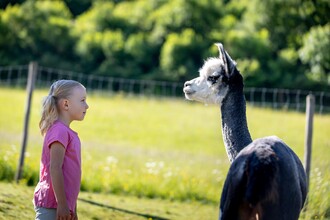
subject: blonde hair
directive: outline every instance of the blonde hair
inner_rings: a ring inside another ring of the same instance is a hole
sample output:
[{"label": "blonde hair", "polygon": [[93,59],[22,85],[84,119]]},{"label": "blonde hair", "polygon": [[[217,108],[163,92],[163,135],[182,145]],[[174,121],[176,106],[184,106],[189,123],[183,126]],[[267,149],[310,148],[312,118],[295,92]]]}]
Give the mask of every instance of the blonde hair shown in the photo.
[{"label": "blonde hair", "polygon": [[72,80],[58,80],[51,85],[48,96],[47,96],[43,99],[41,119],[39,123],[40,130],[42,135],[46,135],[45,134],[53,123],[58,119],[59,114],[57,105],[59,100],[68,98],[71,95],[72,89],[78,86],[85,88],[83,85],[76,81]]}]

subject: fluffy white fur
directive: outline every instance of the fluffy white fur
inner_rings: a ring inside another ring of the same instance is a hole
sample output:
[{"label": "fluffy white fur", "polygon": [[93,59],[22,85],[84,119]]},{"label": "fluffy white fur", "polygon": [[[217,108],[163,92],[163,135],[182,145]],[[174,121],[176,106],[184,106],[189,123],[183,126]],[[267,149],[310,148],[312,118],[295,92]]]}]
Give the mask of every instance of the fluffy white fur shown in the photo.
[{"label": "fluffy white fur", "polygon": [[206,60],[202,67],[199,71],[199,77],[193,79],[185,83],[184,89],[183,90],[187,99],[201,102],[209,104],[221,104],[222,100],[226,95],[228,91],[228,88],[223,86],[223,87],[220,86],[220,82],[213,84],[207,81],[208,77],[213,75],[224,65],[223,61],[219,58],[214,58],[214,57]]}]

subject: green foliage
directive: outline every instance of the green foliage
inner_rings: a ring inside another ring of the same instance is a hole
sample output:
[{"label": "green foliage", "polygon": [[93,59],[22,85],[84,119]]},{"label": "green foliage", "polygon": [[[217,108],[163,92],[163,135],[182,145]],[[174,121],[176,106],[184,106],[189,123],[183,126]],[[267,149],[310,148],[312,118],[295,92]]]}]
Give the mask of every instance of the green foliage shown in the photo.
[{"label": "green foliage", "polygon": [[[160,66],[163,71],[165,76],[170,79],[178,81],[189,78],[195,77],[197,74],[197,70],[201,65],[202,57],[200,53],[204,48],[202,37],[198,35],[191,29],[186,29],[180,34],[175,33],[169,34],[163,47],[162,48],[160,60]],[[188,53],[190,56],[186,56]]]},{"label": "green foliage", "polygon": [[70,55],[66,52],[73,49],[73,40],[70,35],[71,21],[70,23],[71,16],[70,12],[64,3],[60,1],[53,2],[47,1],[27,1],[21,6],[8,6],[5,11],[0,12],[1,20],[1,25],[4,30],[4,34],[0,41],[0,47],[4,49],[1,56],[5,58],[3,64],[7,65],[13,62],[14,64],[27,63],[32,60],[38,61],[43,65],[48,65],[53,66],[57,63],[49,62],[51,60],[43,58],[49,54],[64,63],[67,64],[66,58],[70,58]]},{"label": "green foliage", "polygon": [[89,74],[103,75],[130,78],[163,80],[183,82],[196,75],[203,60],[210,56],[217,56],[217,50],[210,47],[216,42],[223,42],[229,53],[237,61],[248,86],[311,89],[329,89],[329,75],[328,36],[330,3],[325,0],[316,1],[308,0],[301,2],[293,0],[247,0],[229,1],[207,0],[182,0],[160,1],[151,0],[121,1],[62,0],[60,1],[13,1],[13,6],[7,2],[2,3],[0,13],[0,65],[25,64],[33,60],[38,61],[41,65],[72,70]]},{"label": "green foliage", "polygon": [[4,157],[5,157],[3,160],[1,157],[0,162],[0,180],[3,181],[12,181],[14,178],[15,172],[14,167],[15,167],[13,163],[14,161],[11,157],[9,161],[5,154]]},{"label": "green foliage", "polygon": [[330,84],[330,51],[329,53],[330,47],[330,22],[328,25],[322,26],[313,27],[308,33],[306,33],[303,39],[303,47],[300,49],[299,54],[303,62],[309,65],[310,69],[308,72],[312,73],[311,78],[317,81],[323,82],[327,82],[327,84]]}]

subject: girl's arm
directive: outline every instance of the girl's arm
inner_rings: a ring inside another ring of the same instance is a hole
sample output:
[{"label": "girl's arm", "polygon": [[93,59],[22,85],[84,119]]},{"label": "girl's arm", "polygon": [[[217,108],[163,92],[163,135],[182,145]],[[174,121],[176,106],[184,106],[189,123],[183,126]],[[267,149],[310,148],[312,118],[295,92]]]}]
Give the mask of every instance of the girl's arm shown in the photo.
[{"label": "girl's arm", "polygon": [[74,217],[73,215],[73,220],[78,220],[77,209],[77,204],[76,202]]},{"label": "girl's arm", "polygon": [[57,218],[64,219],[70,219],[71,217],[70,210],[69,210],[67,202],[65,193],[64,180],[62,168],[65,153],[65,149],[63,145],[62,144],[58,142],[54,142],[50,147],[50,173],[53,187],[55,195],[57,202]]}]

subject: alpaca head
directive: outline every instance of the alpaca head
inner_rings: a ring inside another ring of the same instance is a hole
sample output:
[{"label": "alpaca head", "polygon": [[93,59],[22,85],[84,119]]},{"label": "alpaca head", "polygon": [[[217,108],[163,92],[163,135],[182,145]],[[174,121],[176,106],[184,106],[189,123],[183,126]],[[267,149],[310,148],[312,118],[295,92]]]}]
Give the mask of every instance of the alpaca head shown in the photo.
[{"label": "alpaca head", "polygon": [[213,58],[208,58],[202,67],[199,71],[199,77],[193,79],[189,81],[185,82],[183,90],[187,99],[207,103],[221,104],[223,100],[226,96],[232,86],[239,85],[243,86],[241,76],[236,68],[236,62],[231,59],[231,58],[224,49],[222,43],[217,43],[216,46],[218,46],[219,52],[219,57]]}]

